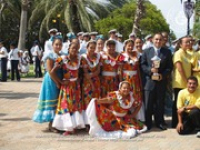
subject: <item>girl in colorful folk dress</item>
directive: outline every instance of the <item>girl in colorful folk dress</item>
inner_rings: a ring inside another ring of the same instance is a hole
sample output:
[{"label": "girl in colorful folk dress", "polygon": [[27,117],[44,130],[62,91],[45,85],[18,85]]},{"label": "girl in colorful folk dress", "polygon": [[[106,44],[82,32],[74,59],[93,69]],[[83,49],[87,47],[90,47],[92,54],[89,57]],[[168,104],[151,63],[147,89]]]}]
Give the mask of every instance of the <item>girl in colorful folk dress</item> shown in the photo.
[{"label": "girl in colorful folk dress", "polygon": [[139,61],[139,57],[140,57],[138,52],[134,50],[133,51],[134,45],[134,41],[130,40],[126,40],[124,44],[125,46],[125,52],[123,53],[124,59],[122,66],[122,79],[123,81],[127,81],[130,83],[131,87],[131,91],[133,92],[134,98],[138,100],[138,107],[133,109],[133,110],[136,114],[140,111],[140,115],[138,119],[142,120],[140,121],[145,121],[144,112],[143,108],[141,111],[140,110],[141,109],[142,101],[142,84],[140,74]]},{"label": "girl in colorful folk dress", "polygon": [[47,73],[45,74],[41,88],[38,104],[37,110],[35,112],[33,117],[33,121],[41,123],[46,122],[50,122],[49,125],[49,130],[55,132],[57,132],[58,131],[53,128],[52,127],[52,122],[54,118],[55,114],[56,107],[57,105],[59,92],[59,88],[61,83],[62,74],[62,70],[60,69],[60,65],[57,63],[55,62],[60,59],[59,51],[61,50],[62,46],[62,39],[56,38],[55,37],[52,44],[54,51],[48,54],[47,59]]},{"label": "girl in colorful folk dress", "polygon": [[64,57],[63,58],[63,63],[62,67],[63,71],[63,79],[64,85],[61,86],[60,93],[58,100],[58,104],[55,118],[53,122],[53,127],[54,127],[59,130],[65,131],[67,131],[62,134],[66,135],[74,133],[74,130],[77,129],[85,128],[85,122],[83,118],[83,108],[84,108],[82,99],[81,98],[81,91],[79,77],[79,70],[81,61],[81,57],[78,54],[78,46],[77,44],[72,42],[69,47],[69,55]]},{"label": "girl in colorful folk dress", "polygon": [[99,98],[100,96],[100,80],[99,76],[100,70],[100,54],[95,52],[96,46],[96,41],[89,41],[87,45],[87,54],[83,54],[82,57],[82,66],[84,73],[84,75],[82,87],[82,99],[84,102],[84,109],[85,111],[89,103],[92,98]]},{"label": "girl in colorful folk dress", "polygon": [[101,53],[103,51],[104,47],[104,42],[103,38],[99,37],[101,38],[98,38],[97,42],[96,51],[97,52]]},{"label": "girl in colorful folk dress", "polygon": [[[141,133],[147,130],[147,128],[144,124],[139,121],[138,122],[135,118],[136,113],[129,114],[128,111],[132,108],[137,108],[140,101],[134,98],[134,96],[130,89],[131,87],[130,83],[128,81],[124,81],[120,83],[118,91],[110,92],[106,98],[100,99],[92,99],[88,107],[86,112],[88,116],[89,120],[90,128],[89,134],[96,137],[103,138],[131,138],[135,137],[138,133]],[[102,104],[106,104],[109,105],[109,108],[106,107]]]},{"label": "girl in colorful folk dress", "polygon": [[120,69],[121,63],[122,59],[123,61],[123,56],[119,53],[115,51],[116,46],[116,42],[113,40],[108,40],[106,43],[106,51],[101,53],[101,73],[101,96],[102,98],[107,96],[107,93],[111,91],[116,91],[118,88],[119,82],[119,78],[118,73]]}]

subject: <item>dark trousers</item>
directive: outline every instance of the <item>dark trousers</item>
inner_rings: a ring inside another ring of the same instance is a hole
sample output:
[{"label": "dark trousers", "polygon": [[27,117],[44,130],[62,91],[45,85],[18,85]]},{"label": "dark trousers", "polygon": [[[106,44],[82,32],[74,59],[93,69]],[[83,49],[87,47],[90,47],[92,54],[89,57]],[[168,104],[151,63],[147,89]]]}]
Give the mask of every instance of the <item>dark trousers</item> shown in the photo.
[{"label": "dark trousers", "polygon": [[35,66],[35,77],[42,77],[41,64],[41,62],[38,57],[36,57]]},{"label": "dark trousers", "polygon": [[7,58],[1,58],[1,80],[3,81],[7,81]]},{"label": "dark trousers", "polygon": [[198,128],[199,130],[200,126],[200,109],[194,109],[192,110],[188,113],[183,113],[182,118],[183,126],[183,130],[180,131],[179,134],[183,134],[182,135],[191,133],[196,129],[194,128]]},{"label": "dark trousers", "polygon": [[171,123],[172,128],[176,128],[176,127],[178,123],[177,108],[177,100],[179,91],[183,89],[175,88],[174,89],[174,98],[175,98],[173,102],[172,111],[172,125]]},{"label": "dark trousers", "polygon": [[153,113],[155,117],[155,122],[157,126],[163,123],[164,123],[164,103],[165,87],[160,88],[159,86],[155,86],[155,88],[151,91],[144,90],[145,104],[145,114],[146,124],[149,130],[150,129],[152,128],[152,117]]},{"label": "dark trousers", "polygon": [[18,71],[19,60],[11,60],[11,80],[14,80],[15,78],[14,74],[16,73],[17,78],[18,82],[20,80],[19,69]]}]

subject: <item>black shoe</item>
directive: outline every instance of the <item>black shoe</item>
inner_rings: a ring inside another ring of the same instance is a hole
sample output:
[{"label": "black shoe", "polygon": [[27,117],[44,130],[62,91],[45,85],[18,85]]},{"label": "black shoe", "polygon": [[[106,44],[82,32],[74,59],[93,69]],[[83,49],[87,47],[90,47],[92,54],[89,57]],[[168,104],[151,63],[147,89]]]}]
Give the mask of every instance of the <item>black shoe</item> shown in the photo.
[{"label": "black shoe", "polygon": [[163,130],[167,130],[167,129],[166,125],[162,124],[161,124],[157,126],[159,129]]},{"label": "black shoe", "polygon": [[167,127],[168,125],[164,120],[162,124]]},{"label": "black shoe", "polygon": [[147,127],[148,132],[150,130],[151,130],[152,127]]}]

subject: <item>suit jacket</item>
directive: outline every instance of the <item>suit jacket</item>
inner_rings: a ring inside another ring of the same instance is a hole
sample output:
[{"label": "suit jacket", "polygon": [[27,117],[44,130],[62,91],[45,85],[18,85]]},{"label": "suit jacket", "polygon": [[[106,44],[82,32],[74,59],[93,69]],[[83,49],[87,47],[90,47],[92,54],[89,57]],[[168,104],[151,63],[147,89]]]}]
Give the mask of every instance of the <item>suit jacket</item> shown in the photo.
[{"label": "suit jacket", "polygon": [[152,63],[151,59],[155,56],[155,51],[153,47],[152,47],[145,50],[144,51],[141,58],[141,66],[144,76],[146,80],[146,82],[144,86],[144,90],[153,90],[157,84],[160,87],[166,87],[167,81],[167,76],[170,75],[173,68],[172,57],[170,50],[165,48],[161,48],[160,51],[159,56],[161,60],[159,70],[158,68],[158,73],[162,74],[163,79],[160,81],[156,81],[151,79],[152,71],[151,73]]}]

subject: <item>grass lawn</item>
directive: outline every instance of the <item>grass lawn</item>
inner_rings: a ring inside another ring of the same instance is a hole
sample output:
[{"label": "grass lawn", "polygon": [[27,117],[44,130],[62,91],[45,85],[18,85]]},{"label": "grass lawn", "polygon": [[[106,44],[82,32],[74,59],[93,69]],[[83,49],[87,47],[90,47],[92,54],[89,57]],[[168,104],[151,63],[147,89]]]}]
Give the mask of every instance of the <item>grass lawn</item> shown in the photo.
[{"label": "grass lawn", "polygon": [[[27,73],[20,73],[20,77],[23,78],[31,78],[35,77],[34,66],[33,64],[30,64],[29,68],[29,72]],[[44,70],[42,65],[41,67],[43,75],[44,74]],[[8,77],[8,79],[11,79],[10,74],[11,76],[11,72]],[[0,72],[0,76],[1,78],[1,74]]]}]

